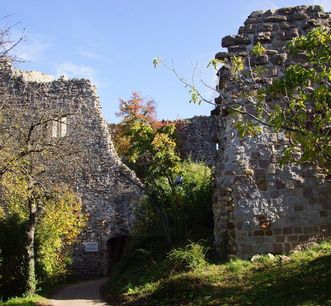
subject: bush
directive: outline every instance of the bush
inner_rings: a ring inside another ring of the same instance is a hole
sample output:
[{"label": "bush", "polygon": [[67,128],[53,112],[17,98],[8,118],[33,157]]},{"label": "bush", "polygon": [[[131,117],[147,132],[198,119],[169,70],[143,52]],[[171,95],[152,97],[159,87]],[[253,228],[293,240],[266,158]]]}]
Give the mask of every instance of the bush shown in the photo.
[{"label": "bush", "polygon": [[197,163],[190,161],[184,161],[179,164],[178,172],[173,174],[171,179],[174,183],[177,177],[181,177],[181,183],[171,185],[168,178],[164,177],[159,177],[153,185],[149,185],[148,193],[150,197],[146,197],[137,212],[137,224],[136,229],[139,235],[147,233],[160,233],[164,231],[165,221],[160,222],[160,218],[167,219],[168,229],[172,235],[173,243],[185,241],[188,239],[197,240],[212,236],[213,226],[212,199],[212,187],[213,183],[212,176],[212,170],[203,163]]},{"label": "bush", "polygon": [[26,237],[25,233],[27,226],[27,222],[21,220],[19,216],[14,214],[6,219],[0,220],[0,293],[0,300],[9,298],[9,297],[22,294],[25,290],[25,283],[26,272],[24,267],[26,266],[25,251]]},{"label": "bush", "polygon": [[175,271],[185,271],[198,270],[202,268],[206,267],[207,263],[205,259],[205,255],[207,250],[202,245],[197,243],[192,242],[186,246],[187,247],[174,249],[169,252],[168,257],[170,264]]}]

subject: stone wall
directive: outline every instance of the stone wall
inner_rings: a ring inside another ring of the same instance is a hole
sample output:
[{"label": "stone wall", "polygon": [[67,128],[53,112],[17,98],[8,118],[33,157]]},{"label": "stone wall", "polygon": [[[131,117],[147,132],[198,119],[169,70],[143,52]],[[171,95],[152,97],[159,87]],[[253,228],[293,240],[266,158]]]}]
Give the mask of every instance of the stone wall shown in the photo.
[{"label": "stone wall", "polygon": [[[181,119],[174,121],[168,121],[168,123],[173,123],[176,127],[176,142],[177,148],[182,159],[186,159],[190,158],[196,162],[202,161],[203,162],[210,166],[214,166],[216,157],[217,149],[215,138],[216,136],[216,119],[212,116],[194,116],[193,118]],[[111,134],[116,132],[116,124],[109,124],[109,130]]]},{"label": "stone wall", "polygon": [[[48,179],[70,184],[82,198],[84,209],[88,215],[88,225],[75,247],[73,266],[76,273],[83,277],[87,277],[107,274],[109,255],[111,250],[107,249],[107,242],[110,238],[129,235],[134,221],[133,209],[138,204],[142,194],[139,181],[135,176],[119,159],[114,150],[106,122],[101,116],[99,101],[95,88],[88,80],[81,79],[67,80],[63,78],[53,80],[48,76],[38,73],[25,72],[14,70],[9,63],[1,63],[0,78],[1,93],[6,92],[9,97],[8,102],[14,108],[22,109],[26,112],[33,112],[37,110],[54,111],[60,114],[68,113],[65,140],[77,152],[79,159],[64,158],[55,162],[52,166]],[[51,132],[48,137],[52,137]]]},{"label": "stone wall", "polygon": [[179,150],[181,157],[184,159],[190,158],[194,161],[201,161],[205,162],[208,166],[214,166],[215,164],[216,153],[217,151],[215,140],[216,124],[214,117],[208,116],[196,116],[189,119],[180,120],[176,121],[177,146]]},{"label": "stone wall", "polygon": [[[259,136],[241,139],[234,125],[241,118],[236,114],[230,114],[225,111],[224,105],[236,105],[240,97],[238,84],[230,75],[228,70],[223,67],[219,72],[219,89],[224,94],[215,100],[218,106],[214,112],[218,121],[217,133],[220,145],[216,163],[216,186],[213,205],[215,220],[215,243],[223,254],[247,257],[257,253],[279,253],[288,252],[299,244],[318,237],[329,236],[331,232],[331,184],[324,175],[317,173],[312,166],[287,165],[281,168],[279,161],[284,145],[285,136],[281,133],[273,133],[270,129],[263,127],[263,131]],[[228,52],[220,52],[215,55],[216,59],[224,59],[236,55],[244,58],[248,69],[247,55],[257,41],[267,49],[263,56],[251,57],[251,64],[263,67],[263,77],[261,81],[266,84],[281,75],[287,65],[302,61],[304,57],[290,58],[284,48],[288,41],[300,35],[304,35],[313,27],[320,25],[331,27],[330,13],[325,13],[320,6],[300,6],[296,7],[279,9],[275,11],[257,11],[252,13],[240,28],[237,35],[223,37],[222,46],[228,48]],[[225,95],[231,99],[222,99]],[[253,89],[248,87],[248,91]]]}]

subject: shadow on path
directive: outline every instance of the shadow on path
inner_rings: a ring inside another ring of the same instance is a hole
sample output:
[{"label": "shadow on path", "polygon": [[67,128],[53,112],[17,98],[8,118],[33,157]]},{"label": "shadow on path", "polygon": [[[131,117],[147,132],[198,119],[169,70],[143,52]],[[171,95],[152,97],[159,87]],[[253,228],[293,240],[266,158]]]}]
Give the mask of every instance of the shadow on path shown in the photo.
[{"label": "shadow on path", "polygon": [[85,281],[72,285],[67,286],[63,288],[54,295],[52,299],[48,300],[48,305],[57,306],[93,306],[91,305],[98,306],[104,306],[109,304],[101,300],[100,291],[101,286],[106,282],[107,278],[100,278],[93,280]]}]

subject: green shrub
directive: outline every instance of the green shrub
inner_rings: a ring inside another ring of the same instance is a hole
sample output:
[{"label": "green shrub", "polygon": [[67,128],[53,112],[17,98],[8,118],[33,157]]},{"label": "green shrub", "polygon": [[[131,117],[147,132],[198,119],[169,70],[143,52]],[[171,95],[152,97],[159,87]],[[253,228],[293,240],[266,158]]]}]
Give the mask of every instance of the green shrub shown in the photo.
[{"label": "green shrub", "polygon": [[25,253],[26,236],[25,233],[27,225],[27,222],[21,220],[19,216],[14,214],[6,219],[0,220],[0,251],[1,249],[0,258],[0,300],[9,298],[9,297],[22,294],[25,290],[25,283],[26,272],[24,268],[26,264]]},{"label": "green shrub", "polygon": [[175,271],[185,271],[198,270],[205,267],[207,263],[205,259],[206,249],[202,245],[197,243],[192,242],[183,248],[178,248],[174,249],[168,253],[168,258],[172,267]]},{"label": "green shrub", "polygon": [[[146,197],[141,205],[137,210],[137,223],[136,230],[141,235],[147,233],[161,233],[165,231],[164,225],[168,225],[168,229],[171,234],[174,243],[185,241],[188,239],[193,240],[197,240],[212,236],[213,228],[212,197],[212,188],[213,184],[212,173],[212,169],[207,166],[203,163],[196,163],[189,160],[180,163],[178,167],[178,172],[174,173],[170,180],[163,176],[157,178],[154,183],[148,186],[148,193],[149,197]],[[174,183],[179,175],[183,181],[179,184]],[[169,184],[171,180],[174,184]]]}]

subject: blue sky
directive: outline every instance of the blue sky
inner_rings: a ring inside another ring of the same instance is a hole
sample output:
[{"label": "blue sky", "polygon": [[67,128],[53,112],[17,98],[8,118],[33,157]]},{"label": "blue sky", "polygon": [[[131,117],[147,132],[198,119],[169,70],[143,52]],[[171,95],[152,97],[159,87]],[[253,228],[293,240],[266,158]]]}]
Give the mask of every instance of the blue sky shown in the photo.
[{"label": "blue sky", "polygon": [[[157,105],[159,119],[169,119],[186,118],[210,113],[211,106],[189,104],[189,92],[176,78],[172,73],[163,68],[154,69],[152,59],[157,56],[169,63],[173,62],[178,72],[187,79],[191,79],[194,67],[198,65],[201,76],[207,83],[214,85],[215,79],[214,72],[205,70],[207,63],[221,48],[220,43],[223,36],[230,34],[236,34],[239,27],[253,10],[275,8],[305,4],[322,4],[327,11],[331,11],[331,0],[300,0],[274,0],[270,1],[246,0],[229,1],[217,0],[116,0],[0,0],[0,10],[4,15],[13,14],[6,22],[12,24],[20,22],[13,30],[13,35],[17,37],[25,27],[26,40],[19,46],[18,54],[27,61],[19,66],[27,70],[37,70],[56,76],[65,75],[71,78],[90,78],[97,86],[105,118],[112,123],[117,121],[115,114],[118,110],[119,98],[129,99],[132,91],[139,91],[143,97],[154,99]],[[201,91],[208,97],[212,98],[213,92],[202,86]]]}]

